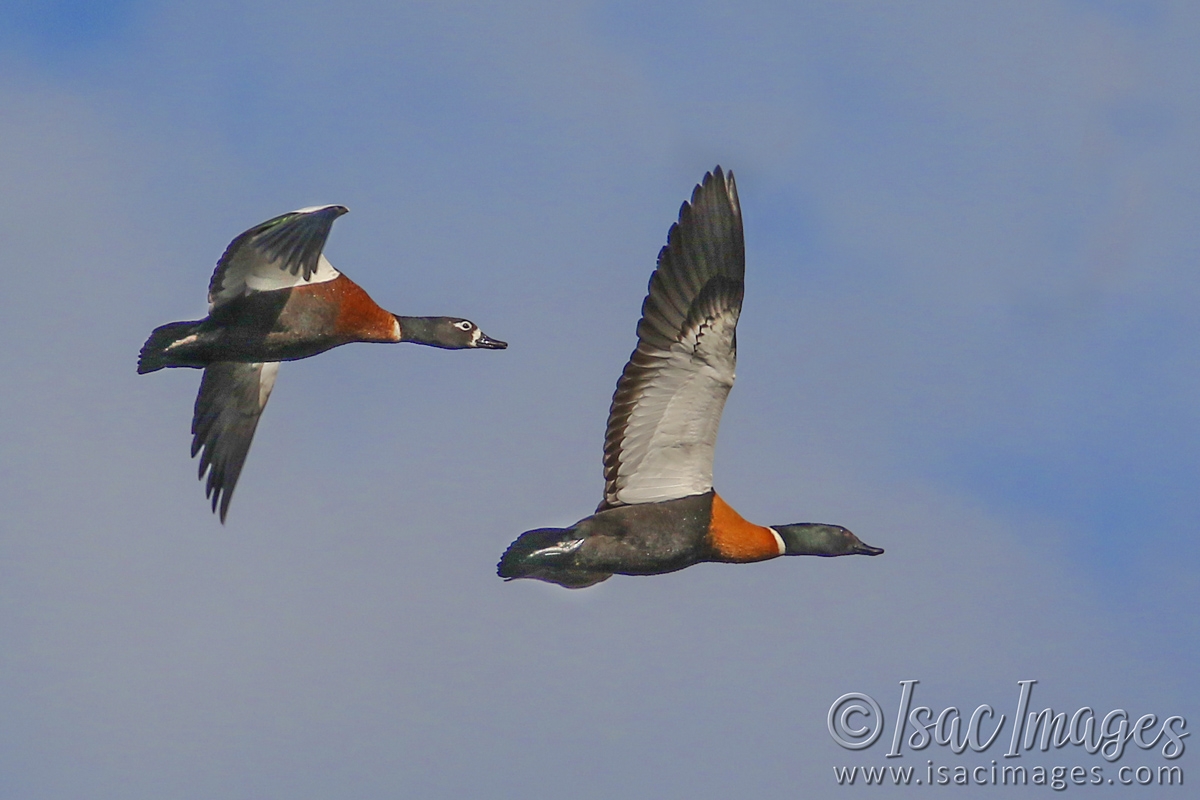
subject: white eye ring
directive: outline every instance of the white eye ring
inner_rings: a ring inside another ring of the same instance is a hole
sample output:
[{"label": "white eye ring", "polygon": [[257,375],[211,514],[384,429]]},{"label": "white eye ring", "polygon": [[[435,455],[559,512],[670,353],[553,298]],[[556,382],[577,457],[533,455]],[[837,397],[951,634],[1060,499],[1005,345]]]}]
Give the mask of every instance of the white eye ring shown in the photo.
[{"label": "white eye ring", "polygon": [[456,323],[456,327],[464,331],[470,331],[473,327],[473,323],[466,320],[463,320]]}]

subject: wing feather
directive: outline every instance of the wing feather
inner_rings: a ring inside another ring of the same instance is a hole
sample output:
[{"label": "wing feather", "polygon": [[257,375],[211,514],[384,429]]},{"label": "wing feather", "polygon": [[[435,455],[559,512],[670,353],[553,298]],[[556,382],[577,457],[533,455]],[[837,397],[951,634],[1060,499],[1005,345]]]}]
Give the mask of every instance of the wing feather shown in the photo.
[{"label": "wing feather", "polygon": [[214,362],[205,369],[195,405],[192,428],[193,438],[191,453],[193,457],[200,453],[199,476],[203,481],[207,470],[206,496],[211,498],[214,513],[220,506],[220,520],[224,522],[233,491],[240,475],[260,417],[272,391],[279,367],[279,362],[256,363]]},{"label": "wing feather", "polygon": [[638,327],[638,343],[618,382],[610,410],[604,450],[605,496],[600,508],[668,500],[711,490],[714,446],[726,397],[734,381],[736,357],[735,333],[744,289],[744,242],[739,203],[732,173],[724,174],[719,166],[696,187],[690,203],[684,203],[652,274]]},{"label": "wing feather", "polygon": [[210,282],[208,298],[210,309],[251,292],[282,289],[308,282],[320,282],[335,279],[339,274],[321,254],[334,221],[348,210],[344,206],[330,205],[303,209],[279,216],[255,226],[236,237],[228,246],[219,261]]}]

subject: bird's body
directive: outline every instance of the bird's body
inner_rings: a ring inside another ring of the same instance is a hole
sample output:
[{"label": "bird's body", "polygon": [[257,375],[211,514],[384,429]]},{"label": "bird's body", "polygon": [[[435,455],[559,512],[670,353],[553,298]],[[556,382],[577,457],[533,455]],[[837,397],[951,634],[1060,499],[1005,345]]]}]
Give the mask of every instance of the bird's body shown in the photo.
[{"label": "bird's body", "polygon": [[576,589],[596,583],[612,574],[651,575],[674,572],[704,561],[743,563],[764,560],[784,554],[784,541],[773,529],[747,522],[713,491],[663,501],[619,506],[599,511],[567,529],[542,529],[525,533],[505,555],[505,561],[514,568],[522,560],[525,574],[501,576],[538,578]]},{"label": "bird's body", "polygon": [[260,416],[272,390],[280,362],[306,358],[351,342],[412,342],[450,349],[478,348],[503,349],[507,344],[487,337],[469,320],[447,317],[402,317],[380,308],[363,289],[333,267],[321,252],[334,220],[348,209],[334,205],[303,209],[268,220],[234,238],[219,261],[209,286],[210,315],[202,320],[170,323],[154,330],[140,352],[138,373],[145,373],[172,366],[205,369],[193,419],[192,456],[201,452],[200,477],[208,470],[207,492],[223,520]]},{"label": "bird's body", "polygon": [[330,281],[245,295],[215,308],[208,318],[199,321],[175,323],[160,329],[172,337],[165,350],[171,361],[162,366],[203,368],[216,361],[259,362],[303,359],[351,342],[399,342],[403,338],[395,316],[379,307],[366,292],[343,274]]},{"label": "bird's body", "polygon": [[671,230],[651,279],[638,328],[638,343],[618,382],[610,411],[604,450],[605,495],[596,513],[565,529],[539,529],[524,533],[507,549],[498,566],[498,574],[505,579],[534,578],[578,589],[616,574],[645,575],[669,573],[704,561],[747,563],[787,555],[881,554],[841,526],[807,523],[767,527],[747,522],[712,489],[712,465],[719,420],[736,371],[736,329],[744,290],[744,244],[740,208],[732,174],[724,175],[719,167],[698,185]]}]

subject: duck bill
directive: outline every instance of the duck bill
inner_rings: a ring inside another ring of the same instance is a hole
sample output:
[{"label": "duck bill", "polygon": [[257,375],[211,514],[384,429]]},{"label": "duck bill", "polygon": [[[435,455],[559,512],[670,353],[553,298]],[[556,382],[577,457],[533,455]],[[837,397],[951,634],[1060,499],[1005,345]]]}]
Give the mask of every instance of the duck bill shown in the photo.
[{"label": "duck bill", "polygon": [[496,349],[506,349],[508,345],[506,342],[491,338],[480,331],[479,337],[474,344],[475,348]]}]

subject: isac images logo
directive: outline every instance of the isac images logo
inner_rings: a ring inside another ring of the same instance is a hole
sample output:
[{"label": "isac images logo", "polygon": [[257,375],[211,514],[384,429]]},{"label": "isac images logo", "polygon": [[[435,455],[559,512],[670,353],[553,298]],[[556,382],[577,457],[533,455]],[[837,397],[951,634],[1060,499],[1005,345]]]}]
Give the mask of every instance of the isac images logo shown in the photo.
[{"label": "isac images logo", "polygon": [[[917,680],[903,680],[887,758],[903,758],[906,750],[923,754],[932,744],[944,749],[929,754],[961,756],[968,752],[984,754],[996,744],[995,757],[984,763],[938,763],[927,757],[924,765],[914,767],[898,762],[875,767],[834,766],[836,784],[1044,786],[1059,792],[1071,786],[1121,785],[1132,786],[1183,786],[1185,772],[1178,760],[1185,752],[1186,719],[1178,714],[1161,718],[1150,712],[1135,718],[1123,709],[1114,709],[1102,715],[1086,705],[1071,713],[1047,707],[1037,712],[1031,698],[1036,680],[1021,680],[1011,726],[1008,717],[988,704],[981,704],[967,717],[952,705],[939,711],[915,703]],[[875,744],[884,732],[885,719],[880,705],[866,693],[850,692],[836,699],[827,712],[827,728],[835,743],[849,750],[865,750]],[[1028,763],[1052,757],[1057,764]],[[1126,756],[1141,763],[1117,764]]]}]

